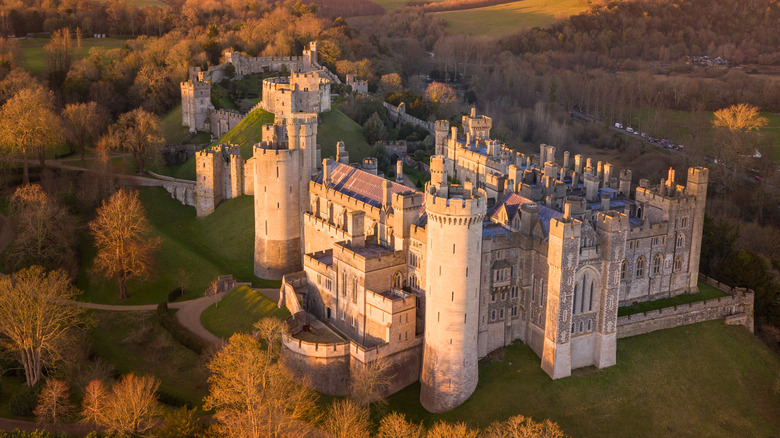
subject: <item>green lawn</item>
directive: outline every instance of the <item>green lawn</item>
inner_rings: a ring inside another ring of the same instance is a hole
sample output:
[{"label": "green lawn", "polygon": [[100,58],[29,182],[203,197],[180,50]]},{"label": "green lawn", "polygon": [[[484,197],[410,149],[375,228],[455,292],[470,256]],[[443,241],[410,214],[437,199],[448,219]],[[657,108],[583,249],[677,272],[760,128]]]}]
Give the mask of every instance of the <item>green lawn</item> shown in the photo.
[{"label": "green lawn", "polygon": [[329,111],[320,114],[321,122],[318,127],[318,132],[317,143],[321,146],[323,158],[331,157],[336,158],[336,143],[344,140],[346,148],[349,153],[351,162],[362,162],[362,159],[371,155],[370,146],[366,141],[362,131],[362,127],[348,116],[336,108],[334,108]]},{"label": "green lawn", "polygon": [[698,282],[699,292],[695,294],[684,294],[668,298],[664,298],[652,301],[636,303],[632,305],[618,308],[618,316],[625,316],[670,307],[701,301],[709,300],[727,296],[726,293],[714,287],[702,282]]},{"label": "green lawn", "polygon": [[[691,127],[694,120],[694,112],[678,110],[663,110],[637,109],[630,122],[622,121],[624,125],[634,127],[655,137],[666,138],[676,143],[686,144],[692,136]],[[768,137],[773,145],[773,159],[780,163],[780,114],[761,111],[760,115],[768,119],[768,124],[758,132]],[[714,113],[706,113],[707,118],[711,121]]]},{"label": "green lawn", "polygon": [[156,262],[152,273],[147,280],[133,280],[127,283],[131,298],[124,301],[118,301],[118,286],[115,280],[105,280],[91,269],[95,251],[88,233],[82,233],[81,250],[81,271],[76,285],[84,292],[80,300],[111,304],[155,304],[165,300],[169,292],[178,286],[180,272],[186,272],[185,299],[201,296],[212,281],[220,275],[232,274],[241,281],[251,282],[258,287],[279,287],[279,282],[259,279],[253,275],[254,216],[253,197],[241,197],[224,202],[214,213],[203,219],[197,219],[193,207],[184,206],[171,198],[162,188],[141,188],[139,193],[155,237],[162,239],[155,255]]},{"label": "green lawn", "polygon": [[617,365],[600,370],[592,367],[575,371],[574,376],[553,381],[540,369],[540,359],[527,346],[516,343],[499,352],[500,360],[483,359],[480,363],[479,382],[475,392],[466,403],[452,411],[439,415],[427,413],[419,404],[419,384],[415,384],[390,397],[387,411],[401,411],[410,419],[430,424],[437,420],[464,421],[479,427],[520,414],[539,420],[548,418],[558,423],[566,434],[578,437],[691,437],[778,436],[780,429],[780,358],[741,326],[727,326],[721,321],[711,321],[618,340]]},{"label": "green lawn", "polygon": [[285,319],[291,315],[286,308],[279,309],[276,303],[266,297],[261,293],[245,286],[241,286],[231,292],[216,304],[207,308],[201,316],[201,322],[205,328],[219,337],[226,338],[237,332],[251,333],[254,323],[267,316]]},{"label": "green lawn", "polygon": [[587,3],[581,0],[525,0],[480,8],[435,13],[435,17],[445,19],[449,32],[498,37],[518,32],[526,28],[545,26],[557,20],[586,11],[588,7]]},{"label": "green lawn", "polygon": [[89,333],[95,355],[103,359],[121,373],[133,372],[142,375],[150,375],[160,380],[160,391],[199,406],[207,392],[206,380],[208,375],[202,357],[179,344],[157,321],[153,311],[137,312],[100,312],[96,311],[91,313],[96,324]]},{"label": "green lawn", "polygon": [[412,168],[405,164],[404,165],[404,177],[410,179],[418,188],[422,187],[424,188],[425,183],[430,180],[430,174],[426,174],[426,173],[416,169]]},{"label": "green lawn", "polygon": [[[47,71],[46,56],[44,46],[49,43],[49,38],[33,38],[20,40],[22,51],[24,58],[22,65],[33,74],[43,78]],[[87,38],[85,36],[82,40],[82,47],[76,47],[75,37],[73,42],[74,60],[88,56],[91,48],[98,47],[107,50],[124,47],[128,39],[116,38],[107,38],[103,39]]]},{"label": "green lawn", "polygon": [[245,160],[251,158],[253,153],[253,146],[262,141],[262,126],[266,124],[272,124],[274,121],[274,114],[262,109],[257,109],[251,113],[232,129],[212,144],[214,145],[228,143],[241,146],[241,155]]}]

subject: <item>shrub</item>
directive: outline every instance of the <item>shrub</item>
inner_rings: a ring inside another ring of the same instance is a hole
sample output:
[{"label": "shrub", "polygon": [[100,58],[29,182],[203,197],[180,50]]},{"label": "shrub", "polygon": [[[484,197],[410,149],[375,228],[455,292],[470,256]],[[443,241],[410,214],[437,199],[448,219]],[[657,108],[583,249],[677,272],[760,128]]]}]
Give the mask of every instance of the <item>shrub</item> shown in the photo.
[{"label": "shrub", "polygon": [[182,297],[184,292],[182,288],[178,287],[169,292],[168,297],[168,302],[172,302]]},{"label": "shrub", "polygon": [[30,388],[25,386],[25,387],[11,397],[9,401],[10,409],[10,413],[15,416],[22,417],[33,417],[33,413],[38,401],[39,387]]},{"label": "shrub", "polygon": [[208,346],[207,343],[181,325],[169,311],[167,303],[163,302],[158,305],[156,314],[159,324],[170,333],[175,340],[185,347],[199,354]]}]

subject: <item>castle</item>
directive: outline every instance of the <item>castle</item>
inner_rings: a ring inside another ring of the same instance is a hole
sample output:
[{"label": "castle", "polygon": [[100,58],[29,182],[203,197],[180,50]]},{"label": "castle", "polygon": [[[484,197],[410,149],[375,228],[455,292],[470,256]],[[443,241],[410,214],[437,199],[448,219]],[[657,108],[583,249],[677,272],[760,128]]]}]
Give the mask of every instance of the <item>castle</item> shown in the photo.
[{"label": "castle", "polygon": [[[310,377],[315,390],[346,395],[352,372],[379,359],[391,362],[390,394],[417,380],[422,383],[421,402],[431,412],[443,412],[462,404],[476,388],[479,358],[518,339],[527,344],[540,356],[542,369],[554,379],[569,376],[573,369],[587,366],[606,367],[616,364],[617,306],[697,291],[699,256],[708,174],[707,168],[689,168],[685,185],[678,184],[673,170],[656,186],[642,178],[631,200],[631,172],[623,169],[616,178],[612,165],[563,154],[563,163],[557,164],[555,147],[542,145],[538,156],[521,154],[490,138],[491,119],[473,112],[463,118],[463,133],[443,121],[435,122],[436,155],[430,158],[431,180],[422,192],[375,175],[350,164],[344,145],[340,143],[338,160],[323,159],[316,143],[317,113],[297,112],[264,127],[262,141],[254,146],[253,158],[242,164],[231,146],[201,153],[205,158],[198,161],[199,205],[202,185],[218,188],[202,194],[204,212],[222,200],[243,193],[255,195],[255,274],[262,278],[283,279],[281,302],[290,310],[289,331],[283,337],[285,363],[292,369]],[[200,185],[204,166],[212,183]],[[222,170],[208,169],[207,156]],[[398,179],[403,180],[403,168],[398,164]]]},{"label": "castle", "polygon": [[303,51],[303,55],[299,57],[268,57],[250,58],[233,51],[224,51],[225,64],[211,67],[205,72],[196,66],[189,69],[189,81],[180,83],[182,102],[182,125],[188,127],[190,132],[203,131],[211,132],[217,138],[222,136],[245,118],[247,114],[228,109],[216,109],[211,102],[211,93],[212,83],[221,81],[226,76],[225,69],[232,64],[235,78],[239,79],[248,74],[267,73],[271,71],[290,71],[292,76],[264,79],[262,86],[262,102],[252,108],[249,112],[261,107],[267,111],[277,113],[281,116],[287,116],[295,112],[322,112],[330,109],[331,92],[330,87],[331,82],[339,83],[339,78],[319,64],[316,42],[312,42],[309,49]]}]

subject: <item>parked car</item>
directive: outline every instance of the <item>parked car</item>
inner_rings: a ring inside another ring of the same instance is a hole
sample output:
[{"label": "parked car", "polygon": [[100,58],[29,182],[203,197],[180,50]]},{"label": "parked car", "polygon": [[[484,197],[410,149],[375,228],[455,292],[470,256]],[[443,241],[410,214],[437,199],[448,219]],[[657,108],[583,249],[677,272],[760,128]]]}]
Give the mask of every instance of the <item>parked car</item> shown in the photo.
[{"label": "parked car", "polygon": [[628,127],[626,129],[627,132],[634,134],[635,132],[634,128]]},{"label": "parked car", "polygon": [[620,123],[616,123],[614,124],[615,128],[622,129],[623,127],[624,126]]}]

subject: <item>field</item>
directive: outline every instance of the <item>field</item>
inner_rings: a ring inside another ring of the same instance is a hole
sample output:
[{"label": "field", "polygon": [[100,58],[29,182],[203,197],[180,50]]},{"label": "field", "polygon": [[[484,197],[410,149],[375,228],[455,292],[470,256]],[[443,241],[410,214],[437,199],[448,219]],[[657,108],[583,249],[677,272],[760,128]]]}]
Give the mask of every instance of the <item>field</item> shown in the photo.
[{"label": "field", "polygon": [[232,274],[241,281],[248,281],[259,287],[278,287],[279,282],[262,280],[253,275],[254,228],[253,223],[254,208],[252,197],[241,197],[224,202],[214,213],[203,219],[196,219],[194,207],[185,206],[174,200],[162,189],[139,189],[140,197],[153,230],[153,236],[160,239],[160,244],[156,252],[154,270],[147,280],[133,280],[128,282],[129,300],[118,301],[118,286],[116,280],[105,280],[91,269],[95,251],[88,233],[82,233],[81,252],[81,272],[76,285],[84,292],[80,300],[110,304],[155,304],[165,300],[169,292],[180,285],[181,272],[186,273],[184,299],[200,297],[213,279],[220,275]]},{"label": "field", "polygon": [[[189,129],[182,125],[182,108],[180,103],[160,120],[160,126],[163,132],[165,138],[166,144],[180,144],[189,134]],[[191,144],[201,144],[210,142],[210,133],[199,132],[186,143]]]},{"label": "field", "polygon": [[336,108],[320,114],[321,122],[318,127],[317,143],[322,147],[322,158],[333,157],[335,160],[336,154],[336,143],[343,140],[350,157],[351,162],[362,162],[363,158],[371,155],[370,146],[366,141],[362,133],[362,127],[353,120]]},{"label": "field", "polygon": [[209,307],[202,313],[201,322],[205,328],[219,337],[226,338],[237,332],[250,333],[255,322],[267,316],[285,319],[290,315],[286,308],[279,309],[276,303],[266,297],[262,294],[247,287],[242,286],[231,292],[216,304]]},{"label": "field", "polygon": [[[675,143],[684,143],[692,136],[690,128],[694,114],[688,111],[676,110],[638,110],[636,115],[632,117],[631,123],[634,127],[655,137],[666,138]],[[780,115],[763,111],[760,115],[768,119],[768,124],[759,131],[762,136],[766,136],[773,145],[773,159],[780,163]],[[709,112],[708,117],[712,121],[713,114]]]},{"label": "field", "polygon": [[134,372],[141,375],[150,375],[160,380],[160,392],[181,401],[185,401],[195,406],[199,406],[207,391],[206,383],[207,371],[200,356],[184,347],[172,338],[170,334],[161,327],[155,318],[154,312],[93,312],[92,315],[96,325],[89,333],[95,355],[114,367],[120,373]]},{"label": "field", "polygon": [[581,0],[525,0],[492,6],[465,10],[434,13],[436,17],[444,19],[448,24],[448,30],[453,33],[461,33],[475,35],[484,35],[494,37],[498,37],[514,33],[526,28],[539,27],[547,25],[557,20],[586,11],[588,7],[587,3]]},{"label": "field", "polygon": [[[33,38],[20,40],[20,44],[24,57],[23,66],[33,74],[40,77],[45,77],[47,72],[46,57],[44,46],[49,42],[49,38]],[[74,60],[88,56],[91,48],[96,47],[106,50],[121,48],[126,44],[127,39],[115,38],[96,39],[91,38],[82,38],[82,47],[76,47],[76,41],[73,42],[74,52]]]},{"label": "field", "polygon": [[462,421],[481,427],[517,414],[529,416],[538,421],[548,418],[558,423],[566,434],[578,437],[653,437],[662,436],[691,437],[778,436],[780,429],[780,358],[741,326],[727,326],[721,321],[711,321],[619,340],[617,347],[617,365],[600,370],[591,367],[576,371],[572,377],[553,381],[540,368],[540,360],[527,346],[516,343],[496,353],[500,360],[485,358],[480,363],[479,381],[476,391],[466,403],[452,411],[441,415],[429,414],[419,404],[419,384],[415,384],[390,397],[386,411],[404,412],[409,420],[422,421],[429,425],[437,420]]}]

